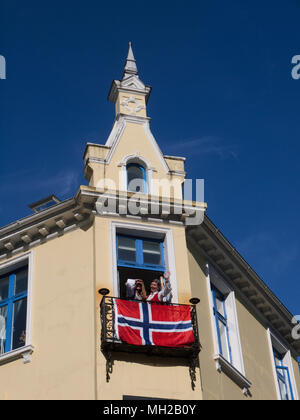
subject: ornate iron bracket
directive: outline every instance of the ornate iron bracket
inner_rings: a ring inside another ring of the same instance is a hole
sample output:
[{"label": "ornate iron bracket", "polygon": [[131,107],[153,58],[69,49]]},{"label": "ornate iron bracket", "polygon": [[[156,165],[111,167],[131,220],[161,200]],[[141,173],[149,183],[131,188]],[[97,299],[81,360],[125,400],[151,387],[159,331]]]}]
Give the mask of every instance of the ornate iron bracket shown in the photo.
[{"label": "ornate iron bracket", "polygon": [[189,372],[191,381],[191,385],[193,392],[195,389],[196,375],[197,359],[198,361],[197,356],[195,356],[189,359]]},{"label": "ornate iron bracket", "polygon": [[104,355],[106,359],[106,382],[108,383],[110,380],[110,375],[112,374],[113,368],[113,364],[112,353],[110,352],[105,352]]}]

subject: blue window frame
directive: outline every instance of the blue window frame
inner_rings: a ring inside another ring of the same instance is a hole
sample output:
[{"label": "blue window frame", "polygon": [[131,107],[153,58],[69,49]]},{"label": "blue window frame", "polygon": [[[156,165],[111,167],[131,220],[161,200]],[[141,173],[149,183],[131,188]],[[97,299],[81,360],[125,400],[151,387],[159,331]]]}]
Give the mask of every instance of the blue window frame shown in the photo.
[{"label": "blue window frame", "polygon": [[126,168],[127,176],[127,190],[131,192],[142,193],[147,193],[147,180],[145,168],[142,165],[134,163],[129,163]]},{"label": "blue window frame", "polygon": [[275,365],[276,372],[277,378],[280,394],[281,400],[294,400],[290,377],[290,373],[288,367],[284,365],[284,355],[280,354],[277,350],[273,348],[274,361]]},{"label": "blue window frame", "polygon": [[163,240],[159,240],[122,235],[117,235],[117,261],[118,267],[126,267],[159,271],[165,271],[164,247]]},{"label": "blue window frame", "polygon": [[213,310],[215,319],[219,350],[220,354],[228,361],[232,363],[231,349],[230,344],[229,338],[228,323],[226,312],[225,297],[219,290],[212,286],[211,291],[212,291],[213,305]]},{"label": "blue window frame", "polygon": [[16,349],[25,345],[26,339],[26,326],[27,304],[28,271],[27,266],[4,275],[0,275],[0,355]]}]

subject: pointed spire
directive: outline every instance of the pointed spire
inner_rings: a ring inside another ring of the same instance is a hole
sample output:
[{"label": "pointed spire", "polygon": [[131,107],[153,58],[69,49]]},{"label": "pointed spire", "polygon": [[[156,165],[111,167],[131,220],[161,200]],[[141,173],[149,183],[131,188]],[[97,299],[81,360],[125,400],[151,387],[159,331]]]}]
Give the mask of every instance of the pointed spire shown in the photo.
[{"label": "pointed spire", "polygon": [[131,76],[132,75],[137,75],[138,73],[137,67],[136,65],[136,61],[133,54],[132,48],[132,44],[133,43],[129,42],[129,48],[128,55],[126,61],[125,68],[124,66],[123,80],[127,77]]},{"label": "pointed spire", "polygon": [[124,68],[122,80],[113,80],[108,96],[108,100],[112,102],[117,103],[118,99],[122,96],[121,91],[123,92],[142,95],[145,96],[145,103],[147,103],[149,97],[151,92],[151,86],[146,85],[139,79],[137,66],[136,65],[136,61],[133,54],[131,41],[129,43],[129,48],[127,57]]}]

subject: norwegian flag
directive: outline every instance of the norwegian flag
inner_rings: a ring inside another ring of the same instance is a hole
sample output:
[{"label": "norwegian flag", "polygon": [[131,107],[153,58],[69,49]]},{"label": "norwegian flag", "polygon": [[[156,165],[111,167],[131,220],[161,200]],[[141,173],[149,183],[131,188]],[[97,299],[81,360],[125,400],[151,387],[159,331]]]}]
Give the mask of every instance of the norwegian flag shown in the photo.
[{"label": "norwegian flag", "polygon": [[115,329],[118,339],[128,344],[137,345],[149,345],[169,347],[185,347],[195,343],[191,318],[190,306],[180,305],[164,305],[148,302],[128,301],[120,299],[114,299],[115,321]]}]

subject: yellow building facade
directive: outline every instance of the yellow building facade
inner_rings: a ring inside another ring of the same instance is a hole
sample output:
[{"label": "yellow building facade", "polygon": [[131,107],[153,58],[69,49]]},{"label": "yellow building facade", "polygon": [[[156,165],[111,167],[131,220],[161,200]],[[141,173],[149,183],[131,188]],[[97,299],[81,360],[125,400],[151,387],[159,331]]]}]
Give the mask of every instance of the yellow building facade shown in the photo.
[{"label": "yellow building facade", "polygon": [[[89,185],[81,186],[74,198],[61,202],[53,196],[32,206],[33,214],[0,229],[0,399],[62,399],[113,400],[141,398],[157,398],[178,400],[263,399],[299,399],[300,379],[297,358],[300,353],[300,341],[293,333],[292,315],[269,289],[206,215],[206,202],[183,199],[182,188],[186,181],[185,158],[163,155],[150,129],[150,119],[147,115],[147,103],[152,89],[139,79],[134,56],[130,45],[122,80],[113,80],[108,99],[115,104],[115,118],[112,130],[105,145],[88,143],[84,152],[84,172]],[[126,299],[126,280],[143,278],[148,289],[152,279],[161,276],[166,270],[171,272],[172,303],[190,306],[193,316],[194,347],[180,349],[141,345],[134,348],[114,340],[114,316],[111,297]]]}]

